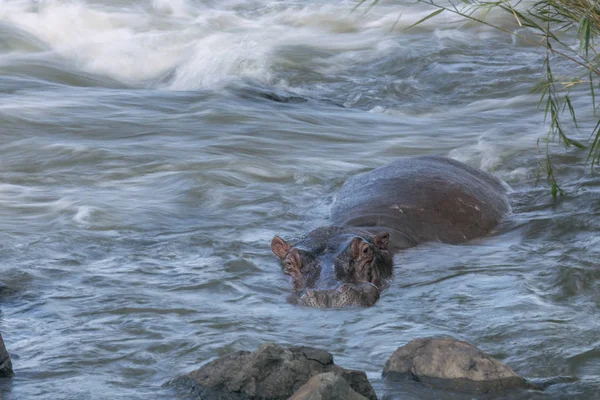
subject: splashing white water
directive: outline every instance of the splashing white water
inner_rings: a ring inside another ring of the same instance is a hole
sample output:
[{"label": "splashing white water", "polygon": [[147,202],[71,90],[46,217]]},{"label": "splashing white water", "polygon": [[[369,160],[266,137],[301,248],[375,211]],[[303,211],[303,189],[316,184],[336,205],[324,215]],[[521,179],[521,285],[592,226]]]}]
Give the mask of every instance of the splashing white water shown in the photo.
[{"label": "splashing white water", "polygon": [[[388,37],[402,37],[401,29],[423,17],[428,11],[403,4],[379,5],[365,13],[360,10],[351,12],[355,2],[345,2],[329,5],[311,3],[300,5],[293,2],[275,2],[271,0],[249,4],[224,2],[217,5],[179,0],[154,0],[150,3],[135,2],[113,6],[74,0],[0,0],[0,22],[11,24],[31,34],[48,45],[56,55],[86,72],[110,77],[132,85],[160,85],[179,90],[217,87],[234,79],[248,78],[271,83],[276,51],[292,46],[305,46],[325,52],[328,56],[340,54],[344,57],[323,57],[318,66],[325,69],[342,69],[349,59],[365,61],[380,55],[381,51],[397,51],[397,46],[378,46]],[[439,20],[426,26],[433,30],[439,25]],[[394,32],[390,32],[401,15]],[[461,39],[470,41],[471,35]]]}]

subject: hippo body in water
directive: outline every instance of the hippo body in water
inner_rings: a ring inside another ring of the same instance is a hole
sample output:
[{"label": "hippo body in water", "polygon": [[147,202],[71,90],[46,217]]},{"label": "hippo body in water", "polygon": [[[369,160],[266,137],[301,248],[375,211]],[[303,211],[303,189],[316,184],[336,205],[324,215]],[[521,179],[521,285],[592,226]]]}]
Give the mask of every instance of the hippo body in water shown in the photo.
[{"label": "hippo body in water", "polygon": [[392,253],[430,241],[458,244],[488,234],[511,209],[506,196],[508,185],[489,174],[448,158],[432,156],[403,159],[349,179],[343,186],[332,207],[331,219],[332,225],[313,230],[291,244],[277,236],[272,240],[271,249],[284,263],[284,272],[293,279],[294,292],[289,301],[302,305],[317,307],[371,306],[378,300],[380,291],[392,275]]}]

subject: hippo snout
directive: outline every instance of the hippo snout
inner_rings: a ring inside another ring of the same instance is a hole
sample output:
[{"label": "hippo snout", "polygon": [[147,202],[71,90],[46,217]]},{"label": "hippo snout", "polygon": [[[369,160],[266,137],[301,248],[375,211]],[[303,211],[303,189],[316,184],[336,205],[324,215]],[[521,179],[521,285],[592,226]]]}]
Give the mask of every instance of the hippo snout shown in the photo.
[{"label": "hippo snout", "polygon": [[308,289],[298,298],[298,305],[320,308],[334,307],[333,308],[354,306],[365,307],[369,307],[375,304],[379,298],[380,294],[380,289],[375,284],[368,282],[363,282],[356,284],[344,283],[335,289],[329,290],[322,290]]}]

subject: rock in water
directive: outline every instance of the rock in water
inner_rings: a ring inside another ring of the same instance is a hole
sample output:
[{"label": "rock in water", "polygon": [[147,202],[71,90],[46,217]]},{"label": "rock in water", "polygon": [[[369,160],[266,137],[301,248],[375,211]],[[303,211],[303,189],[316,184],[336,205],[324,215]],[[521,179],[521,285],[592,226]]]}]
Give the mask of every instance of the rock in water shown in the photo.
[{"label": "rock in water", "polygon": [[289,400],[337,400],[341,399],[348,400],[366,400],[365,397],[355,392],[343,378],[333,373],[324,373],[313,377],[295,393]]},{"label": "rock in water", "polygon": [[520,388],[529,389],[538,389],[534,385],[519,376],[506,365],[466,342],[452,339],[422,338],[413,340],[406,345],[397,349],[386,362],[383,373],[383,377],[404,376],[411,377],[416,380],[454,390],[480,393],[497,392]]},{"label": "rock in water", "polygon": [[0,377],[12,377],[14,374],[10,357],[5,347],[1,334],[0,335]]},{"label": "rock in water", "polygon": [[191,389],[194,394],[203,399],[238,400],[243,399],[286,400],[312,377],[324,373],[331,373],[344,379],[354,391],[370,400],[377,400],[376,395],[364,372],[345,369],[334,364],[332,355],[326,351],[309,347],[295,346],[287,348],[274,344],[264,344],[254,352],[240,351],[221,357],[186,375],[175,379],[172,383],[177,386],[185,386]]}]

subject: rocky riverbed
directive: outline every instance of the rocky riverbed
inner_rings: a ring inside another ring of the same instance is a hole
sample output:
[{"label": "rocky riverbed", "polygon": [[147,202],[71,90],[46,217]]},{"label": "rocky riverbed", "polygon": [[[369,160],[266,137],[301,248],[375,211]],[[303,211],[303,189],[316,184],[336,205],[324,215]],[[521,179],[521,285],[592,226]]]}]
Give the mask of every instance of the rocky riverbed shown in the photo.
[{"label": "rocky riverbed", "polygon": [[[172,380],[169,384],[200,399],[243,400],[322,400],[329,399],[378,400],[375,392],[364,372],[346,369],[334,364],[333,355],[324,350],[300,346],[286,347],[275,344],[264,344],[254,352],[240,351],[216,359],[188,374]],[[383,369],[383,376],[389,380],[411,380],[425,385],[463,394],[487,394],[504,395],[513,394],[517,391],[538,391],[539,387],[518,375],[506,365],[466,342],[447,338],[423,338],[414,340],[396,350],[388,359]],[[394,395],[393,391],[383,396]]]}]

